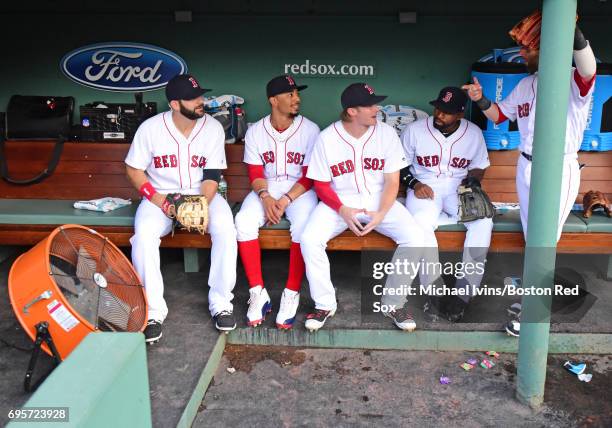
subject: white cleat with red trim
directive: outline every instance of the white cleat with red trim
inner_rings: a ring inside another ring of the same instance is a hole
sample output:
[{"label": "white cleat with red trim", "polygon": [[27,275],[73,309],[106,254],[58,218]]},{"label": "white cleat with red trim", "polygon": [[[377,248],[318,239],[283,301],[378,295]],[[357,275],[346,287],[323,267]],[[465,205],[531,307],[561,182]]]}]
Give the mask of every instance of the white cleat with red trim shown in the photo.
[{"label": "white cleat with red trim", "polygon": [[266,316],[272,309],[271,300],[266,289],[261,286],[255,286],[250,289],[249,307],[247,313],[247,325],[254,327],[260,325],[264,321]]},{"label": "white cleat with red trim", "polygon": [[299,306],[300,297],[300,293],[286,288],[283,292],[281,298],[279,311],[276,318],[276,324],[277,328],[287,330],[292,328],[295,321],[296,314]]}]

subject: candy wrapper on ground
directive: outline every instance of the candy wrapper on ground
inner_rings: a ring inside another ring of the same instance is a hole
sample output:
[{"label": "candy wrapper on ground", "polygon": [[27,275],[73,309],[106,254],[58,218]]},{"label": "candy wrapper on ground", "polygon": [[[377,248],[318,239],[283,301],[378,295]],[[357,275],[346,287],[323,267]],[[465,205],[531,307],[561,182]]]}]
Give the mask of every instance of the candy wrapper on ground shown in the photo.
[{"label": "candy wrapper on ground", "polygon": [[474,367],[474,365],[470,364],[466,362],[466,363],[461,364],[461,366],[460,367],[466,371],[469,371],[473,369]]},{"label": "candy wrapper on ground", "polygon": [[495,363],[487,359],[483,359],[480,365],[482,368],[489,369],[495,366]]}]

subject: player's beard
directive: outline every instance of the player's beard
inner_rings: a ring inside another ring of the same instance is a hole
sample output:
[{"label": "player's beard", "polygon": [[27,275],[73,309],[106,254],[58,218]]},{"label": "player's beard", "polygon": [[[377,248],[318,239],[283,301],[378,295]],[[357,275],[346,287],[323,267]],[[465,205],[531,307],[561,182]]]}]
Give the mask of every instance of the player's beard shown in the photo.
[{"label": "player's beard", "polygon": [[433,122],[434,128],[435,128],[443,134],[448,133],[454,132],[458,129],[460,121],[460,120],[448,125],[439,125],[437,124],[435,118]]},{"label": "player's beard", "polygon": [[204,116],[204,111],[201,112],[203,113],[198,113],[194,110],[197,108],[203,107],[203,105],[196,107],[192,110],[187,109],[179,100],[180,110],[181,114],[184,116],[188,119],[192,120],[196,120]]}]

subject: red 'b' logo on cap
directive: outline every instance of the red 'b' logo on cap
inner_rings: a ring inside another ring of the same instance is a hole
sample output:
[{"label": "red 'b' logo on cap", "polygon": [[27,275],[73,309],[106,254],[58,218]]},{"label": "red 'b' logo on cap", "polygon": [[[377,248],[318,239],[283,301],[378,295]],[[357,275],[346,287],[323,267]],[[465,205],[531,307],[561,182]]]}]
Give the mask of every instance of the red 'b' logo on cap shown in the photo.
[{"label": "red 'b' logo on cap", "polygon": [[452,96],[452,93],[450,92],[446,92],[445,96],[441,99],[446,103],[447,103],[451,100]]},{"label": "red 'b' logo on cap", "polygon": [[193,87],[194,88],[198,88],[199,86],[196,80],[192,77],[190,77],[189,80],[191,83]]},{"label": "red 'b' logo on cap", "polygon": [[369,93],[370,95],[374,94],[374,90],[373,88],[366,84],[365,83],[364,87]]},{"label": "red 'b' logo on cap", "polygon": [[286,76],[287,81],[288,81],[290,86],[295,86],[295,83],[292,77],[290,76]]}]

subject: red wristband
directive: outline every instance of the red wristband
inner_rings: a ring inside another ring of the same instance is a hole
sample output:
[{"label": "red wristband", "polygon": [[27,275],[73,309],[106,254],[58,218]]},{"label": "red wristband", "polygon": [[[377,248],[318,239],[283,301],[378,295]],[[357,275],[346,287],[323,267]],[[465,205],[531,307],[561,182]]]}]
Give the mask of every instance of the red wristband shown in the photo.
[{"label": "red wristband", "polygon": [[151,200],[153,196],[156,192],[155,188],[151,185],[151,183],[147,181],[140,187],[139,192],[142,196],[146,197],[149,200]]}]

